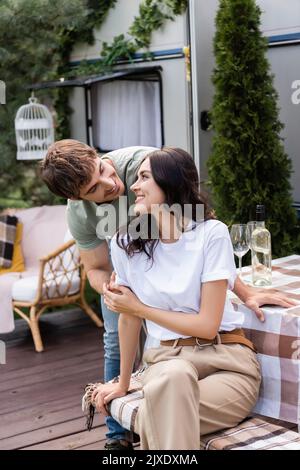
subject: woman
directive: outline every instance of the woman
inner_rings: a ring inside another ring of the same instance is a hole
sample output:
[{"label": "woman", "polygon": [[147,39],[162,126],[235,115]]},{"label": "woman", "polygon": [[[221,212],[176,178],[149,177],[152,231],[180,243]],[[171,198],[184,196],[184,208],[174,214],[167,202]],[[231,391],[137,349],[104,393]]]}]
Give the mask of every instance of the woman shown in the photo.
[{"label": "woman", "polygon": [[[257,399],[260,382],[260,372],[252,344],[244,336],[240,327],[243,320],[242,315],[234,311],[231,304],[226,298],[227,288],[233,286],[236,274],[232,247],[227,227],[222,223],[214,219],[199,191],[198,173],[191,156],[181,149],[166,147],[150,154],[140,167],[137,181],[131,188],[136,196],[134,211],[141,217],[129,225],[126,233],[119,233],[112,240],[111,249],[116,278],[104,287],[104,296],[106,304],[111,311],[120,312],[119,331],[121,358],[121,371],[119,383],[109,383],[99,386],[92,397],[99,411],[105,412],[105,405],[114,398],[122,396],[127,393],[137,347],[142,319],[146,320],[148,333],[161,343],[159,347],[148,349],[144,355],[144,360],[148,365],[143,381],[144,398],[136,418],[136,429],[140,436],[142,449],[182,449],[196,450],[200,448],[200,434],[206,434],[234,426],[247,417]],[[178,208],[183,209],[187,204],[191,214],[179,213]],[[199,208],[204,207],[204,218],[199,220]],[[150,230],[153,234],[158,227],[158,240],[150,236]],[[143,222],[144,218],[151,222],[145,231]],[[143,239],[138,230],[146,234]]]}]

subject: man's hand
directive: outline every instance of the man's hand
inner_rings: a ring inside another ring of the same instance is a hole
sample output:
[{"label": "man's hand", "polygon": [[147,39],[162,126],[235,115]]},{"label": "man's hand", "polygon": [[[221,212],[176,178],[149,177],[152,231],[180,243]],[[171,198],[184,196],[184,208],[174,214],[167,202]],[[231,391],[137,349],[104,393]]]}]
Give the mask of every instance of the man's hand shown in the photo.
[{"label": "man's hand", "polygon": [[126,287],[110,282],[110,284],[106,283],[103,284],[104,301],[107,307],[113,312],[136,316],[138,316],[142,309],[144,305],[130,289]]},{"label": "man's hand", "polygon": [[263,312],[260,307],[267,304],[272,305],[277,305],[286,308],[290,308],[298,304],[296,301],[288,297],[285,293],[281,292],[276,289],[272,289],[254,288],[249,287],[249,290],[243,300],[246,306],[254,312],[259,320],[263,322],[265,320]]},{"label": "man's hand", "polygon": [[121,291],[117,289],[116,279],[116,275],[115,271],[113,271],[110,277],[110,279],[108,283],[106,285],[108,290],[114,293],[121,294]]}]

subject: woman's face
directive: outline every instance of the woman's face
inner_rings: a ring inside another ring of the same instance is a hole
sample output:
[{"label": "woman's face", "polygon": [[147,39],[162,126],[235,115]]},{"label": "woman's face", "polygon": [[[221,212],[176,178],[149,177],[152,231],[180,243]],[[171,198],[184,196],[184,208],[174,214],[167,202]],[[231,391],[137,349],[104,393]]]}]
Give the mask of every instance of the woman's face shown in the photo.
[{"label": "woman's face", "polygon": [[147,157],[141,165],[138,174],[138,178],[136,182],[131,186],[131,190],[134,192],[136,197],[135,202],[134,210],[135,214],[139,213],[140,214],[150,213],[150,212],[154,213],[156,206],[165,203],[165,195],[161,188],[157,184],[153,178],[150,163],[150,159]]}]

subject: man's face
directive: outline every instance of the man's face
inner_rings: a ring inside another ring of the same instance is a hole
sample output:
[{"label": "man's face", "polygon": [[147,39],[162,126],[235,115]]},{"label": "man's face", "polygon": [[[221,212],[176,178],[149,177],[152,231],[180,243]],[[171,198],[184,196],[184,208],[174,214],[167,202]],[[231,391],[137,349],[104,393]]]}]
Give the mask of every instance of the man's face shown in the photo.
[{"label": "man's face", "polygon": [[99,157],[95,159],[95,166],[91,181],[80,189],[80,199],[91,201],[98,203],[111,202],[124,194],[125,190],[124,184],[117,174],[115,169],[111,161],[107,159],[100,159]]}]

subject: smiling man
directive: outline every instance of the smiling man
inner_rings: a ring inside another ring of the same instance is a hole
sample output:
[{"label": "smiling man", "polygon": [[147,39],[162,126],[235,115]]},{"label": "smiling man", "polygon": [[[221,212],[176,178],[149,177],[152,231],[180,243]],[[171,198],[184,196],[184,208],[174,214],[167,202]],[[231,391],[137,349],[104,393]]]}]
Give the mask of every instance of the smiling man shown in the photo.
[{"label": "smiling man", "polygon": [[[129,147],[107,153],[101,158],[94,148],[75,140],[68,139],[55,142],[49,148],[46,156],[41,166],[41,175],[50,190],[55,194],[68,199],[68,206],[67,215],[69,228],[77,244],[90,284],[98,293],[102,294],[102,287],[104,282],[109,280],[112,270],[107,241],[107,224],[114,228],[112,236],[120,225],[126,223],[129,206],[133,204],[136,195],[128,188],[135,182],[138,168],[146,156],[156,148],[149,147]],[[118,331],[118,316],[108,310],[101,297],[101,305],[105,331],[104,336],[104,350],[105,354],[104,375],[104,380],[108,381],[118,375],[120,366]],[[126,431],[115,421],[109,417],[106,421],[108,428],[106,450],[123,450],[132,448],[126,440]]]},{"label": "smiling man", "polygon": [[[116,230],[127,221],[128,210],[135,200],[135,194],[129,189],[136,180],[137,172],[141,164],[148,154],[156,149],[152,147],[129,147],[110,152],[101,157],[97,154],[96,150],[85,144],[74,140],[69,139],[56,142],[50,146],[46,156],[41,166],[41,175],[50,190],[55,194],[68,199],[68,224],[71,232],[77,244],[90,284],[101,295],[103,283],[109,280],[112,271],[108,243],[106,242],[108,217],[118,218],[111,223]],[[104,349],[105,355],[104,380],[108,381],[120,374],[120,363],[118,333],[118,316],[106,307],[101,297],[102,314],[104,322]],[[252,309],[262,321],[263,315],[260,306],[264,304],[275,304],[287,307],[294,305],[293,301],[288,299],[285,295],[273,290],[256,289],[245,285],[237,276],[234,287],[234,291],[247,306]],[[131,445],[126,440],[126,431],[116,422],[110,416],[107,420],[108,429],[106,449],[113,450],[131,449]],[[105,223],[100,223],[103,218]]]}]

